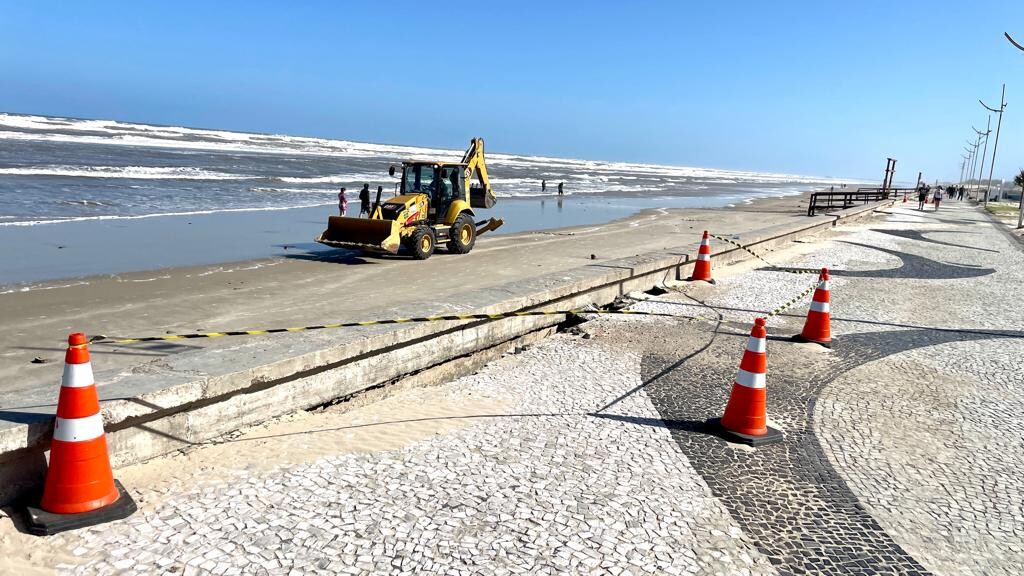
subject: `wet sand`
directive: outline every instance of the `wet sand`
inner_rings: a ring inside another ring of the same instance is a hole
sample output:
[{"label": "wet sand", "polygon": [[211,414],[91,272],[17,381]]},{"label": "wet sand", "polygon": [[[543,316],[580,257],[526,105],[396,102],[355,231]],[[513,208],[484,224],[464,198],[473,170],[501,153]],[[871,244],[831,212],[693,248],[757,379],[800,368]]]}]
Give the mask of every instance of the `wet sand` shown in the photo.
[{"label": "wet sand", "polygon": [[[275,210],[260,210],[99,220],[89,220],[30,226],[0,226],[0,244],[6,248],[0,255],[0,293],[29,289],[40,282],[179,267],[200,266],[303,254],[316,255],[330,252],[331,248],[313,242],[313,238],[324,229],[328,216],[338,214],[333,204],[302,208]],[[586,195],[564,197],[504,198],[492,210],[478,210],[477,219],[503,218],[506,224],[491,234],[501,235],[607,223],[649,209],[723,206],[740,201],[730,196],[694,197],[634,197]]]},{"label": "wet sand", "polygon": [[[424,262],[399,257],[372,257],[339,250],[318,252],[290,251],[287,255],[220,265],[186,267],[94,277],[46,284],[37,289],[0,295],[0,316],[5,320],[0,342],[0,407],[22,407],[30,397],[56,397],[66,334],[75,331],[112,336],[139,336],[306,325],[387,317],[393,308],[420,301],[424,314],[465,309],[458,295],[467,291],[495,287],[508,282],[668,248],[695,245],[702,229],[741,236],[752,230],[805,220],[806,196],[758,200],[735,208],[651,210],[609,223],[550,231],[482,237],[471,254],[458,256],[441,253]],[[166,355],[204,348],[229,349],[230,338],[147,345],[92,345],[95,370],[140,369]]]}]

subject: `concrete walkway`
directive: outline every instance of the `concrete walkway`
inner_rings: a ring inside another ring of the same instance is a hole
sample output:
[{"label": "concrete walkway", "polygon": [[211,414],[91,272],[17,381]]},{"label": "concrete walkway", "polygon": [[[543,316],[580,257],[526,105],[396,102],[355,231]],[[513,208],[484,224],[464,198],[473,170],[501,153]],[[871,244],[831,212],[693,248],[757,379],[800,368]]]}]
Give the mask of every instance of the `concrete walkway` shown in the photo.
[{"label": "concrete walkway", "polygon": [[[769,418],[787,434],[785,443],[754,450],[728,444],[704,431],[703,420],[721,414],[753,318],[807,288],[814,276],[753,269],[636,303],[635,309],[674,313],[678,318],[636,317],[600,318],[496,361],[478,373],[439,387],[409,390],[362,408],[299,414],[189,452],[117,471],[140,502],[140,512],[126,521],[41,540],[15,533],[9,520],[0,524],[0,571],[59,565],[70,572],[261,574],[314,573],[620,573],[1015,574],[1024,562],[1024,445],[1020,431],[1024,400],[1019,384],[1024,364],[1024,313],[1014,290],[1024,279],[1024,252],[975,207],[951,203],[937,213],[896,209],[797,252],[770,255],[777,265],[832,269],[833,350],[769,340]],[[769,321],[770,337],[799,332],[807,302]]]}]

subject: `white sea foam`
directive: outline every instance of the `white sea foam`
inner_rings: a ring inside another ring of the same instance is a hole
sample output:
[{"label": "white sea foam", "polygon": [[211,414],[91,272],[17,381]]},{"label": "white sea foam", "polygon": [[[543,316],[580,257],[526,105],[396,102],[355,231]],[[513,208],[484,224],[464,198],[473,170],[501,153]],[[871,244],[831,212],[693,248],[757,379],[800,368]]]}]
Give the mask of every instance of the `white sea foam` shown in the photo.
[{"label": "white sea foam", "polygon": [[173,216],[183,216],[202,215],[222,213],[251,212],[276,211],[329,206],[335,203],[320,203],[278,207],[231,208],[175,212],[158,213],[139,215],[105,215],[59,218],[44,219],[27,221],[5,222],[0,222],[0,227],[13,226],[32,226],[87,221],[112,220],[133,220]]},{"label": "white sea foam", "polygon": [[[427,160],[458,160],[462,153],[457,150],[365,143],[350,141],[296,136],[272,135],[135,124],[104,120],[81,120],[0,114],[0,139],[57,141],[85,144],[110,144],[126,146],[141,146],[229,152],[252,152],[277,154]],[[497,167],[515,167],[533,170],[538,177],[564,178],[570,175],[592,175],[595,179],[612,175],[619,178],[626,177],[674,178],[715,182],[786,183],[803,184],[857,182],[853,179],[817,177],[790,174],[727,170],[677,166],[584,160],[508,154],[489,153],[490,163]],[[27,132],[22,130],[36,130],[49,132]]]},{"label": "white sea foam", "polygon": [[251,187],[248,191],[257,193],[278,194],[337,194],[338,190],[334,188],[326,189],[294,188],[257,187]]},{"label": "white sea foam", "polygon": [[85,285],[89,285],[90,282],[80,281],[69,284],[51,285],[42,284],[19,286],[0,291],[0,295],[28,292],[38,290],[48,290],[73,287]]},{"label": "white sea foam", "polygon": [[385,172],[376,172],[374,173],[353,173],[318,176],[296,177],[275,177],[274,179],[282,182],[291,183],[307,183],[311,184],[322,183],[338,184],[359,183],[370,183],[383,178],[389,178]]},{"label": "white sea foam", "polygon": [[8,168],[0,168],[0,175],[43,176],[144,179],[218,180],[240,180],[258,178],[254,176],[233,174],[189,167],[101,166],[46,165]]}]

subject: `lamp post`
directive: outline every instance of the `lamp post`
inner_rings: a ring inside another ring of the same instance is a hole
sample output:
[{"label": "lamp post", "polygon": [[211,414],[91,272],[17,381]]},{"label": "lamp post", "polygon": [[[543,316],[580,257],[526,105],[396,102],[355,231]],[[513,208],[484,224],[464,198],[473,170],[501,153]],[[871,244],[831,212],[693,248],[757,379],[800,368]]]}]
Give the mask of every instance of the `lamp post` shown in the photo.
[{"label": "lamp post", "polygon": [[973,155],[973,153],[971,149],[967,147],[963,147],[964,151],[968,153],[964,156],[963,156],[965,164],[962,169],[960,184],[963,185],[965,181],[963,177],[967,175],[967,170],[970,166]]},{"label": "lamp post", "polygon": [[[991,159],[990,169],[988,179],[988,188],[991,188],[995,160],[998,146],[1001,127],[1001,122],[1004,110],[1007,104],[1005,101],[1005,82],[1002,86],[1000,105],[998,109],[991,108],[979,99],[979,103],[985,108],[991,112],[995,112],[999,115],[997,124],[997,128],[993,151],[993,155]],[[1000,192],[999,197],[1001,200],[1002,192],[1002,187],[1000,187]]]},{"label": "lamp post", "polygon": [[[1017,229],[1024,227],[1024,190],[1023,188],[1019,204],[1019,213]],[[1009,42],[1019,50],[1024,51],[1024,46],[1018,43],[1005,31],[1004,35]]]},{"label": "lamp post", "polygon": [[[987,151],[988,137],[991,132],[990,128],[991,114],[989,114],[987,120],[987,125],[985,133],[978,130],[972,126],[972,127],[979,136],[979,141],[983,136],[985,142],[981,161],[978,167],[978,189],[980,192],[980,181],[983,174],[983,170]],[[987,207],[989,192],[987,188],[984,203]]]},{"label": "lamp post", "polygon": [[980,146],[980,137],[973,142],[968,141],[968,143],[972,148],[969,150],[971,157],[968,167],[967,178],[967,186],[969,193],[973,191],[973,187],[971,183],[972,175],[976,164],[977,156],[976,152]]}]

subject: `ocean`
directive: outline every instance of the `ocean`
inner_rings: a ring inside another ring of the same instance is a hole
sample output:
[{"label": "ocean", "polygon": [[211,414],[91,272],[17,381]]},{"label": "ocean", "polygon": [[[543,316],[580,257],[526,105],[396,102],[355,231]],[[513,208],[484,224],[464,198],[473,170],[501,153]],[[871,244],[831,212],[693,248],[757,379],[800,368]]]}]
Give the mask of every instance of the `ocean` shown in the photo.
[{"label": "ocean", "polygon": [[[383,186],[387,195],[396,181],[387,175],[387,167],[404,159],[460,159],[462,151],[282,135],[260,134],[54,117],[0,114],[0,226],[50,225],[90,219],[115,219],[336,205],[339,186],[348,187],[352,201],[361,185]],[[757,197],[793,194],[837,182],[829,179],[792,175],[517,155],[493,151],[486,154],[493,187],[499,199],[541,197],[541,179],[548,180],[548,196],[561,181],[568,197],[659,199],[669,205],[682,198],[701,199],[702,205],[723,205]],[[500,149],[500,142],[487,142]]]},{"label": "ocean", "polygon": [[[0,247],[0,294],[47,288],[46,282],[94,276],[267,259],[304,253],[314,257],[332,249],[311,241],[337,211],[337,188],[348,187],[350,206],[357,205],[357,191],[365,183],[391,194],[397,181],[387,175],[387,166],[408,159],[459,160],[463,151],[302,137],[0,113]],[[727,206],[761,197],[793,195],[838,182],[830,179],[793,175],[531,156],[500,152],[500,139],[488,141],[487,163],[498,202],[494,209],[478,211],[477,218],[500,217],[506,222],[495,235],[606,223],[648,209]],[[565,198],[554,197],[558,182],[564,182]],[[542,179],[548,182],[546,194],[541,191]]]}]

